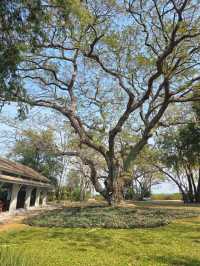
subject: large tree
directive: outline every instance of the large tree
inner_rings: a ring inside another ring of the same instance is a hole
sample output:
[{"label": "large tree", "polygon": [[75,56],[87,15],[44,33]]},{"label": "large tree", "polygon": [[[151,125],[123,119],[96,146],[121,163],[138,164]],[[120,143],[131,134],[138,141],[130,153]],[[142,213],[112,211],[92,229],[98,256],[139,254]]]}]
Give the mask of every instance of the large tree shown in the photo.
[{"label": "large tree", "polygon": [[[34,39],[34,49],[29,49],[29,42],[24,42],[25,48],[21,53],[23,60],[17,68],[17,77],[24,83],[25,95],[16,92],[10,97],[10,101],[16,101],[33,106],[40,106],[53,109],[60,113],[69,120],[79,141],[81,151],[64,151],[62,154],[80,157],[82,161],[91,168],[91,180],[97,192],[101,193],[110,204],[121,199],[119,186],[129,168],[152,135],[154,129],[159,126],[159,122],[170,104],[187,102],[200,99],[192,94],[193,90],[199,88],[200,72],[199,74],[200,6],[196,1],[185,0],[181,1],[175,0],[127,1],[89,0],[85,1],[45,0],[40,3],[45,19],[41,18],[44,35],[36,35]],[[126,157],[122,161],[119,143],[119,139],[123,137],[123,128],[128,128],[129,132],[137,134]],[[106,162],[106,175],[104,185],[100,182],[102,171],[96,171],[94,160],[81,150],[85,147],[92,150]],[[5,101],[5,95],[1,92],[1,99]]]}]

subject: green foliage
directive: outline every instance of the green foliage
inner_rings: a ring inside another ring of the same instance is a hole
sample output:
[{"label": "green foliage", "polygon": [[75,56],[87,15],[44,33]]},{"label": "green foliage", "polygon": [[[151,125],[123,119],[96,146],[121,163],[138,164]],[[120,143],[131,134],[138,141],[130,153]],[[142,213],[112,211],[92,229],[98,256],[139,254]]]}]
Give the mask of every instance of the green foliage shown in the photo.
[{"label": "green foliage", "polygon": [[180,149],[182,149],[183,153],[183,154],[192,165],[199,165],[200,163],[200,127],[199,125],[194,123],[191,123],[186,126],[180,129],[178,137],[179,137],[179,142],[178,144]]},{"label": "green foliage", "polygon": [[[168,168],[165,171],[166,174],[172,181],[176,183],[181,191],[184,202],[199,202],[200,176],[199,177],[200,154],[200,128],[198,123],[192,122],[177,128],[173,131],[169,130],[162,135],[159,142],[160,153],[160,157],[161,163],[163,168]],[[169,174],[166,172],[169,171]]]},{"label": "green foliage", "polygon": [[[81,188],[79,187],[75,187],[77,188],[74,188],[72,192],[70,194],[68,198],[69,200],[74,201],[80,201],[81,199]],[[84,196],[84,200],[88,200],[90,197],[90,192],[87,191]]]},{"label": "green foliage", "polygon": [[116,50],[120,48],[120,42],[119,37],[117,33],[114,32],[112,33],[108,36],[105,36],[103,40],[106,45],[107,45],[114,50]]},{"label": "green foliage", "polygon": [[52,131],[48,129],[40,132],[32,130],[26,130],[22,132],[21,137],[16,143],[14,149],[13,147],[12,156],[14,155],[17,161],[34,169],[50,179],[53,184],[56,185],[57,181],[56,177],[60,172],[62,168],[59,158],[54,155],[55,151],[55,143],[54,136]]},{"label": "green foliage", "polygon": [[68,199],[78,201],[80,200],[80,175],[78,171],[75,171],[71,169],[68,174],[67,183],[65,188],[68,192]]},{"label": "green foliage", "polygon": [[16,70],[18,65],[22,62],[23,58],[23,54],[28,48],[33,51],[36,44],[36,36],[45,39],[45,34],[42,28],[42,22],[46,19],[42,8],[41,7],[41,1],[39,0],[30,2],[26,0],[19,1],[15,0],[14,1],[8,0],[2,0],[0,3],[0,26],[1,30],[0,35],[0,92],[5,98],[9,100],[17,95],[20,96],[25,95],[22,82]]},{"label": "green foliage", "polygon": [[80,197],[81,191],[79,187],[78,187],[74,188],[74,189],[71,194],[71,200],[75,201],[79,201],[80,199]]},{"label": "green foliage", "polygon": [[[75,171],[71,170],[68,174],[67,183],[65,187],[63,188],[65,192],[63,196],[63,199],[74,201],[80,201],[87,200],[90,198],[91,194],[87,186],[85,186],[84,178],[85,180],[86,178],[80,172],[79,170]],[[85,181],[87,182],[86,179]]]},{"label": "green foliage", "polygon": [[[163,181],[164,177],[154,166],[158,160],[158,152],[149,145],[146,145],[134,161],[133,163],[131,157],[130,163],[131,163],[129,167],[129,174],[126,181],[125,186],[126,187],[125,192],[125,198],[128,199],[142,200],[151,196],[151,189],[152,185],[158,184],[158,183]],[[129,153],[130,148],[127,144],[126,152]],[[126,165],[127,161],[125,161]]]},{"label": "green foliage", "polygon": [[196,164],[198,168],[198,166],[200,161],[200,128],[198,124],[192,123],[190,123],[185,126],[178,128],[174,133],[170,132],[166,134],[160,142],[160,146],[163,152],[163,159],[169,167],[170,166],[175,167],[175,168],[183,166],[186,162],[190,164],[191,166],[195,167]]},{"label": "green foliage", "polygon": [[[71,201],[76,202],[81,201],[81,190],[79,186],[72,188],[73,187],[64,186],[60,188],[60,192],[58,189],[54,195],[54,193],[50,196],[50,200],[53,201],[55,200],[55,195],[56,197],[56,199],[60,201]],[[88,191],[83,199],[86,200],[90,197],[90,193]],[[59,192],[59,195],[56,194]]]},{"label": "green foliage", "polygon": [[154,59],[148,58],[142,55],[137,55],[135,59],[137,64],[141,67],[141,66],[146,67],[150,67],[148,66],[153,65],[154,61],[152,60]]},{"label": "green foliage", "polygon": [[125,194],[125,199],[128,200],[144,200],[146,198],[150,198],[151,196],[151,188],[146,186],[141,186],[139,191],[139,189],[129,187],[126,191]]},{"label": "green foliage", "polygon": [[61,11],[60,14],[61,18],[64,18],[66,23],[68,23],[68,24],[73,22],[72,17],[69,16],[72,15],[76,17],[82,27],[86,25],[92,21],[92,17],[90,13],[84,6],[80,0],[54,0],[52,1],[55,5],[59,5]]}]

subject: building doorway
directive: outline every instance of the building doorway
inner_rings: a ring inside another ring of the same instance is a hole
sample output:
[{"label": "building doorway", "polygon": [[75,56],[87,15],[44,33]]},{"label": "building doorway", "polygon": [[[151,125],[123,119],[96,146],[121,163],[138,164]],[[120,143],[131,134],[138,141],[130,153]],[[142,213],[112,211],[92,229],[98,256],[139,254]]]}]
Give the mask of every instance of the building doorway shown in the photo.
[{"label": "building doorway", "polygon": [[11,197],[12,189],[12,184],[0,182],[0,212],[4,212],[9,210],[10,201]]},{"label": "building doorway", "polygon": [[26,192],[26,188],[25,186],[21,186],[21,187],[18,193],[17,200],[17,207],[16,207],[17,209],[24,208],[25,204]]},{"label": "building doorway", "polygon": [[30,207],[31,206],[35,206],[36,196],[36,188],[34,188],[31,193]]}]

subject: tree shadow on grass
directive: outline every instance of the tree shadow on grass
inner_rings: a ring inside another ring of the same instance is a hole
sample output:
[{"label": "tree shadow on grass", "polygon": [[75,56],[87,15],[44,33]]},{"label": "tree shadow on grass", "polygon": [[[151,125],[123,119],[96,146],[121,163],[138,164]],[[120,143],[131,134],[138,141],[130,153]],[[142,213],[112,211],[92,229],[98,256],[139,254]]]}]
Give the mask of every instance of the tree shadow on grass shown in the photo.
[{"label": "tree shadow on grass", "polygon": [[136,206],[149,207],[158,207],[156,206],[163,207],[161,206],[165,207],[186,208],[184,207],[189,208],[193,207],[196,208],[200,208],[200,204],[194,203],[183,203],[182,201],[164,200],[151,200],[149,201],[133,201],[133,202]]},{"label": "tree shadow on grass", "polygon": [[33,243],[31,244],[37,243],[41,241],[56,242],[65,244],[69,246],[83,246],[88,247],[92,246],[98,248],[104,249],[112,240],[112,235],[99,234],[98,231],[94,231],[86,229],[73,229],[51,228],[33,228],[28,230],[14,231],[8,232],[4,235],[1,236],[0,241],[0,245],[14,245],[12,244],[19,245],[26,244]]},{"label": "tree shadow on grass", "polygon": [[175,256],[177,257],[171,256],[156,256],[158,257],[154,257],[153,259],[156,264],[154,265],[156,265],[160,263],[164,263],[170,266],[200,266],[200,259],[197,259],[189,257],[185,257]]}]

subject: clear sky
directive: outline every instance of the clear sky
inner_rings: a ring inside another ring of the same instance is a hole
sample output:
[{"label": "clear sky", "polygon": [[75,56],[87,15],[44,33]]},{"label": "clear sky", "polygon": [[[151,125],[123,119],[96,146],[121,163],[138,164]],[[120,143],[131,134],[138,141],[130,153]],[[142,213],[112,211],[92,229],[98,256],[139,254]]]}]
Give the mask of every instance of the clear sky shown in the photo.
[{"label": "clear sky", "polygon": [[179,192],[179,191],[177,187],[173,182],[165,181],[166,182],[162,182],[161,184],[156,185],[152,187],[152,193],[154,194],[158,194],[162,193],[166,194],[170,194]]}]

